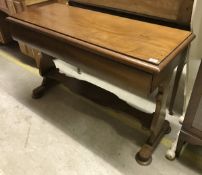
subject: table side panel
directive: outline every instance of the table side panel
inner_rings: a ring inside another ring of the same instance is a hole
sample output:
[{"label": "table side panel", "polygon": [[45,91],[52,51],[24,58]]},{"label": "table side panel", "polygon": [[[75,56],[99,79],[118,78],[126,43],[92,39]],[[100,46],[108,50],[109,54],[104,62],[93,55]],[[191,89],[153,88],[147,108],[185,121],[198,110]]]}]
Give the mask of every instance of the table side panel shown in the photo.
[{"label": "table side panel", "polygon": [[135,92],[143,95],[149,95],[151,87],[152,79],[152,74],[128,66],[111,60],[90,52],[74,46],[57,37],[42,33],[38,30],[35,30],[17,23],[11,22],[11,32],[14,39],[19,41],[24,42],[32,46],[41,50],[45,53],[54,57],[59,58],[71,64],[76,66],[93,75],[102,79],[110,82],[113,84],[118,86],[131,92]]}]

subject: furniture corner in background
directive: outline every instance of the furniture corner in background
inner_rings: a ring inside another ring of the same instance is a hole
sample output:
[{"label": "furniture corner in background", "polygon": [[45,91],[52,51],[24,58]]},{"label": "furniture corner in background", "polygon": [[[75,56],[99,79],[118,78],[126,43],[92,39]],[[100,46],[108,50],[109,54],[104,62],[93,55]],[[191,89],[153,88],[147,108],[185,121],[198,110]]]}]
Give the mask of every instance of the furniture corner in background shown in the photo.
[{"label": "furniture corner in background", "polygon": [[167,151],[166,156],[169,160],[172,160],[176,158],[174,157],[179,157],[180,154],[184,144],[189,143],[194,145],[198,145],[202,146],[202,60],[197,74],[190,100],[187,109],[181,129],[178,134],[176,139],[173,143],[170,149]]},{"label": "furniture corner in background", "polygon": [[176,152],[176,156],[179,157],[181,151],[183,146],[185,143],[189,143],[194,145],[198,145],[202,146],[202,60],[200,66],[200,67],[195,81],[191,97],[189,103],[186,113],[184,121],[182,125],[181,131],[180,131],[177,145]]},{"label": "furniture corner in background", "polygon": [[[10,15],[15,14],[21,12],[25,10],[29,10],[29,8],[36,8],[47,4],[56,2],[64,4],[66,3],[66,0],[0,0],[0,43],[5,44],[6,44],[12,41],[11,35],[10,34],[7,23],[6,24],[5,18],[9,16]],[[40,51],[21,41],[18,41],[19,47],[22,53],[30,57],[35,59],[36,63],[37,64],[38,64],[41,53]]]}]

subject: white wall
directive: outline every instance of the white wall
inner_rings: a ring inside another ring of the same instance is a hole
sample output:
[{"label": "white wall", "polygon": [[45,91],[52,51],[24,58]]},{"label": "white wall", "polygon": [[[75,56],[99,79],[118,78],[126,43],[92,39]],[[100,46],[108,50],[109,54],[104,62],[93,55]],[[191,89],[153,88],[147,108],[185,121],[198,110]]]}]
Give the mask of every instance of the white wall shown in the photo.
[{"label": "white wall", "polygon": [[196,0],[196,2],[193,13],[192,20],[192,25],[191,23],[192,29],[193,31],[196,36],[196,37],[192,43],[190,49],[189,57],[189,61],[187,85],[187,91],[185,92],[186,98],[186,103],[188,103],[193,87],[194,83],[198,70],[200,62],[200,59],[202,59],[202,0]]},{"label": "white wall", "polygon": [[192,22],[192,29],[193,31],[196,35],[196,37],[191,46],[190,54],[190,58],[193,59],[198,59],[202,58],[202,0],[196,0],[196,2],[193,13]]}]

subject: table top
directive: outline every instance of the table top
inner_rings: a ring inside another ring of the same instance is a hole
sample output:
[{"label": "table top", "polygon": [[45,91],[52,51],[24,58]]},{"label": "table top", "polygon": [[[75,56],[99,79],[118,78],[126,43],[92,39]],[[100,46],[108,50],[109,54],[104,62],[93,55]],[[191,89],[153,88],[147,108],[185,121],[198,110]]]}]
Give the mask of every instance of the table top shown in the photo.
[{"label": "table top", "polygon": [[190,31],[187,31],[159,25],[127,18],[117,16],[94,11],[60,4],[55,3],[38,8],[37,8],[14,15],[13,17],[25,22],[62,34],[86,43],[91,44],[116,53],[129,57],[131,59],[135,59],[156,65],[158,65],[162,62],[173,52],[185,42],[192,34]]}]

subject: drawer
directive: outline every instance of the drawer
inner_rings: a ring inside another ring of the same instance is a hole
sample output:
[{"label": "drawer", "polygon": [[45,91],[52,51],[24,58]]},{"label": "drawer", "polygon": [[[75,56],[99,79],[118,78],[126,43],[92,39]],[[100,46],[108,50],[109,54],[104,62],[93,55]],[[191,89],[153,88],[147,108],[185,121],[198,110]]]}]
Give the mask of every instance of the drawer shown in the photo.
[{"label": "drawer", "polygon": [[56,58],[60,58],[68,63],[80,68],[84,71],[103,80],[111,83],[133,93],[144,95],[149,95],[151,90],[152,80],[152,74],[141,70],[137,68],[131,67],[121,63],[111,60],[110,58],[104,57],[96,53],[91,52],[72,45],[64,38],[59,39],[58,37],[48,35],[43,33],[38,30],[32,29],[27,26],[22,25],[14,23],[10,23],[11,27],[11,31],[15,40],[23,42],[37,49],[38,48],[43,52]]},{"label": "drawer", "polygon": [[[141,95],[145,96],[150,94],[150,92],[152,81],[152,74],[148,73],[147,73],[136,68],[132,67],[126,65],[112,60],[106,57],[103,57],[95,53],[90,52],[71,45],[67,43],[60,42],[55,40],[54,42],[57,50],[57,52],[53,50],[55,48],[51,48],[47,53],[51,55],[55,55],[56,58],[59,58],[66,62],[75,66],[79,68],[83,71],[88,73],[102,80],[110,83],[123,89],[132,93]],[[44,51],[47,51],[46,47]],[[65,47],[65,51],[64,53],[64,49]]]}]

